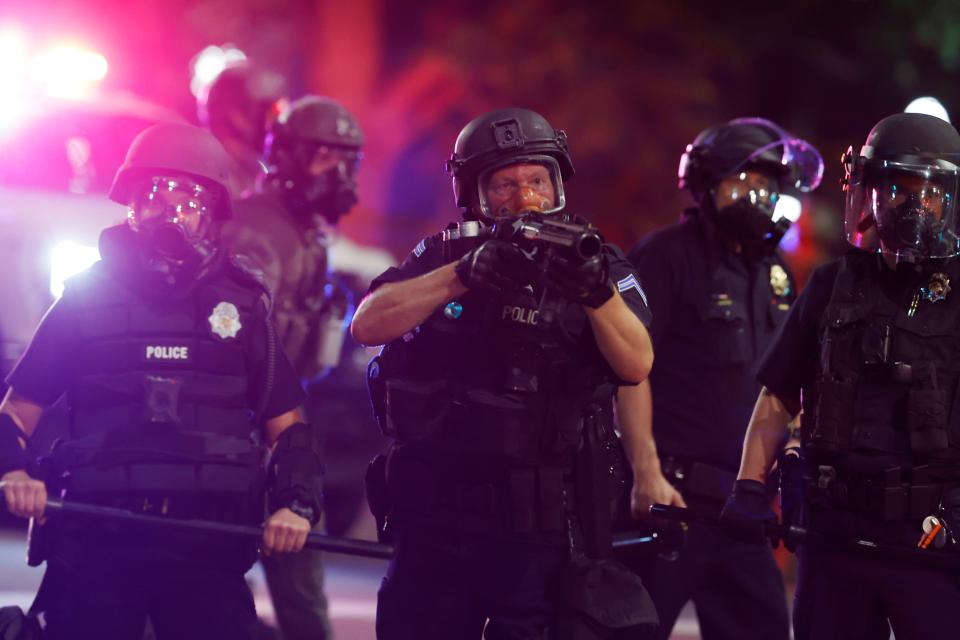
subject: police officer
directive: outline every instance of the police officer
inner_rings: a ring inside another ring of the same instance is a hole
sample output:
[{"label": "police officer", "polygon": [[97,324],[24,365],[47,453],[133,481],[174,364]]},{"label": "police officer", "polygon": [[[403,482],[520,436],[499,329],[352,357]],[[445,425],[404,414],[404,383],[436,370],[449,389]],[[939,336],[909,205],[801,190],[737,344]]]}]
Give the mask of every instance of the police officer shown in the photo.
[{"label": "police officer", "polygon": [[[623,439],[635,473],[630,507],[641,518],[653,502],[718,512],[735,481],[746,423],[758,390],[751,368],[768,343],[796,295],[796,286],[776,246],[800,210],[787,213],[779,195],[789,190],[811,190],[818,183],[823,166],[817,151],[768,120],[744,117],[704,130],[687,146],[679,167],[679,187],[688,190],[698,206],[685,211],[682,221],[648,235],[629,255],[644,285],[654,317],[651,332],[658,360],[649,380],[636,387],[620,387],[617,416],[626,428]],[[783,581],[769,549],[736,542],[715,528],[690,527],[684,547],[676,557],[646,558],[639,570],[660,614],[662,637],[667,638],[681,609],[692,598],[704,637],[784,639],[789,636]]]},{"label": "police officer", "polygon": [[[225,229],[225,238],[232,253],[251,259],[274,294],[274,315],[281,343],[301,381],[311,381],[338,365],[344,343],[345,319],[353,295],[347,275],[329,273],[329,252],[336,224],[357,203],[356,178],[364,136],[357,121],[342,105],[326,97],[308,96],[295,101],[274,123],[267,140],[267,173],[258,186],[257,193],[235,203],[235,218]],[[310,551],[292,556],[275,556],[263,560],[281,631],[288,640],[301,637],[322,638],[330,635],[320,553]],[[350,429],[353,423],[333,425],[320,419],[328,405],[342,401],[332,396],[328,379],[310,385],[307,409],[311,420],[351,434],[352,440],[362,437],[362,429]],[[347,371],[356,395],[364,397],[363,370]],[[362,463],[350,477],[356,486],[356,501],[362,494]],[[342,410],[336,420],[343,422]]]},{"label": "police officer", "polygon": [[233,159],[232,175],[236,192],[239,196],[254,192],[257,180],[265,173],[261,160],[264,150],[264,141],[271,124],[282,111],[286,102],[285,96],[286,82],[281,75],[243,60],[232,63],[222,70],[198,97],[198,117],[202,125],[215,135]]},{"label": "police officer", "polygon": [[[538,249],[512,240],[519,216],[532,213],[545,220],[574,221],[564,210],[564,181],[574,174],[565,136],[534,111],[516,108],[490,112],[471,121],[460,133],[448,165],[457,202],[466,220],[420,242],[405,262],[375,278],[350,327],[355,338],[363,344],[389,343],[371,366],[371,386],[378,420],[395,441],[386,463],[387,523],[398,549],[379,594],[377,628],[379,638],[542,638],[559,610],[559,585],[578,526],[571,514],[574,491],[570,485],[572,458],[582,439],[585,413],[609,418],[615,385],[644,380],[653,360],[645,325],[649,318],[642,292],[629,265],[612,245],[598,245],[588,259],[575,258],[572,252],[556,251],[547,267],[545,287]],[[561,300],[560,306],[537,304],[545,289],[544,299]]]},{"label": "police officer", "polygon": [[[298,552],[320,514],[319,459],[312,432],[297,412],[303,395],[289,362],[276,347],[266,291],[255,278],[229,260],[219,241],[219,227],[231,215],[228,154],[212,135],[191,125],[165,124],[148,128],[135,139],[110,191],[111,199],[129,206],[127,223],[106,229],[100,237],[101,262],[69,281],[63,295],[46,314],[26,352],[8,378],[11,387],[0,408],[0,471],[6,507],[14,514],[43,521],[47,491],[61,492],[65,500],[110,506],[169,518],[200,518],[255,525],[263,521],[263,488],[266,480],[268,509],[261,545],[266,554]],[[44,606],[50,638],[141,638],[148,614],[159,638],[254,637],[256,618],[252,595],[242,576],[254,561],[245,542],[216,538],[189,538],[145,530],[131,530],[56,519],[41,526],[47,567]],[[51,452],[45,486],[25,449],[43,411],[65,392],[70,410],[70,437]],[[262,477],[264,444],[272,445],[268,477]]]},{"label": "police officer", "polygon": [[[923,114],[898,114],[882,119],[870,132],[864,145],[845,154],[846,236],[853,248],[843,257],[818,269],[790,312],[759,365],[759,379],[763,386],[747,431],[739,478],[721,517],[729,532],[760,543],[764,525],[774,519],[760,495],[778,446],[785,439],[788,422],[802,410],[802,448],[807,478],[805,505],[808,538],[799,551],[799,578],[794,612],[795,638],[888,638],[891,628],[898,639],[917,639],[952,633],[960,597],[955,566],[958,494],[960,482],[956,344],[960,323],[960,298],[951,294],[951,283],[960,277],[957,199],[960,176],[960,136],[949,123]],[[869,541],[845,547],[853,539]]]}]

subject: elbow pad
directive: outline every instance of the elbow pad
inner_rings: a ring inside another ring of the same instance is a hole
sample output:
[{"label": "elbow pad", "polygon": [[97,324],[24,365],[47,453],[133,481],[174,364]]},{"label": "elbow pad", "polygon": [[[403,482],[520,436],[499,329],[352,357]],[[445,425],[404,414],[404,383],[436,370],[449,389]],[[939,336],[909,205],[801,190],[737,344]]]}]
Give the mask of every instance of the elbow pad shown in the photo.
[{"label": "elbow pad", "polygon": [[[268,469],[269,477],[268,506],[271,513],[282,508],[291,508],[296,504],[294,511],[310,520],[312,526],[318,522],[323,508],[323,475],[325,471],[321,455],[321,449],[313,427],[306,423],[296,423],[283,431],[278,438],[269,460]],[[312,518],[301,513],[303,507],[307,507],[312,513]]]}]

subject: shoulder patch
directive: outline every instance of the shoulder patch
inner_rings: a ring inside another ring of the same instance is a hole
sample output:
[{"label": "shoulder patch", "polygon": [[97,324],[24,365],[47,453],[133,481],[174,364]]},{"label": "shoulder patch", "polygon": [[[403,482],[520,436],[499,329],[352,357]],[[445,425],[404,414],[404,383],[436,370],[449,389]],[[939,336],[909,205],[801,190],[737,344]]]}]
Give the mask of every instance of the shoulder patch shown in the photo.
[{"label": "shoulder patch", "polygon": [[649,306],[645,293],[640,286],[639,282],[634,274],[631,274],[617,281],[617,286],[618,290],[621,294],[631,289],[635,289],[643,301],[645,305]]}]

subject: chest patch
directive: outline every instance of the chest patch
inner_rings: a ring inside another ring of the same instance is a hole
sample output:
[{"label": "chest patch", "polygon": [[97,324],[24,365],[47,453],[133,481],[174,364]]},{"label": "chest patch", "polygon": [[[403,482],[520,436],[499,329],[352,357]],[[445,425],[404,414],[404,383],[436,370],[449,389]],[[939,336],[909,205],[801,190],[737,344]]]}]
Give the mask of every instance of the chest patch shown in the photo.
[{"label": "chest patch", "polygon": [[504,321],[508,320],[517,323],[535,326],[539,323],[539,310],[516,305],[507,304],[503,306],[500,319]]},{"label": "chest patch", "polygon": [[145,359],[149,361],[188,361],[190,357],[188,346],[162,345],[147,345],[145,348]]},{"label": "chest patch", "polygon": [[208,319],[211,327],[211,331],[222,339],[228,339],[235,338],[237,334],[242,327],[237,307],[233,304],[225,301],[221,301],[214,308]]}]

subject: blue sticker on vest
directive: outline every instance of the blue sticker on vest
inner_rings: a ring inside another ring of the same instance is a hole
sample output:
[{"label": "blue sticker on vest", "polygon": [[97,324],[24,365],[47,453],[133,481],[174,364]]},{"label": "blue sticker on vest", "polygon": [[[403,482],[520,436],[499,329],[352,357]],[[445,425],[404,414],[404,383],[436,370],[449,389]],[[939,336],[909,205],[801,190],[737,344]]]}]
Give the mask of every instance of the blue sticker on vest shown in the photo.
[{"label": "blue sticker on vest", "polygon": [[623,293],[631,289],[635,289],[641,297],[645,305],[649,305],[645,293],[642,289],[635,275],[634,274],[630,274],[617,282],[618,292]]},{"label": "blue sticker on vest", "polygon": [[425,250],[425,239],[422,239],[416,246],[413,252],[415,257],[419,258]]},{"label": "blue sticker on vest", "polygon": [[462,304],[456,301],[452,301],[446,305],[443,312],[445,317],[452,320],[458,319],[462,315],[463,309]]}]

